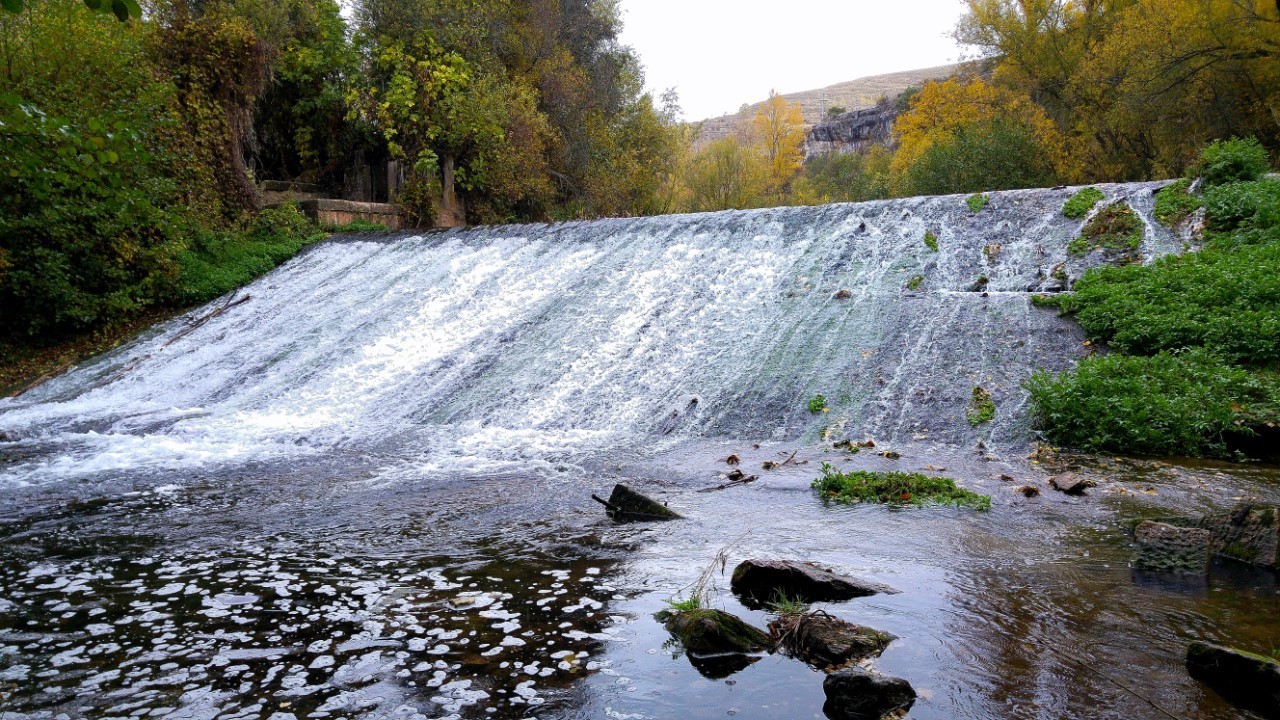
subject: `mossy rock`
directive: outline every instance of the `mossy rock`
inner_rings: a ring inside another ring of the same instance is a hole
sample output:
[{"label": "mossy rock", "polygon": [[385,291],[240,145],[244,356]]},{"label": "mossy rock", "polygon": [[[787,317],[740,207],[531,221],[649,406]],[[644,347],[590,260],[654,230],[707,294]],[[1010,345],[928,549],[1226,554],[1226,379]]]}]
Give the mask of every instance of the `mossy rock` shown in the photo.
[{"label": "mossy rock", "polygon": [[1276,659],[1228,647],[1197,641],[1189,646],[1186,658],[1186,666],[1191,676],[1208,685],[1232,703],[1270,718],[1280,718],[1280,663]]},{"label": "mossy rock", "polygon": [[671,611],[659,614],[659,618],[670,633],[681,642],[688,654],[692,656],[708,656],[728,654],[740,654],[760,652],[772,647],[769,636],[736,616],[721,610],[704,608],[686,611]]},{"label": "mossy rock", "polygon": [[783,614],[769,623],[770,634],[777,646],[787,655],[798,659],[818,669],[843,666],[860,659],[879,656],[897,636],[851,623],[821,611]]}]

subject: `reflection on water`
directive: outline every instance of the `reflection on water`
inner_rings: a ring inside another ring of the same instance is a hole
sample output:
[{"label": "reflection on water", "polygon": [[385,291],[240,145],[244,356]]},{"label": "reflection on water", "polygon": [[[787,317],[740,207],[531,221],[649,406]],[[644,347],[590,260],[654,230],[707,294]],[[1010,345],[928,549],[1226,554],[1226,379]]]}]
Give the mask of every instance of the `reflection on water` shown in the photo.
[{"label": "reflection on water", "polygon": [[[720,549],[729,546],[729,566],[750,556],[814,560],[902,591],[818,607],[836,616],[899,636],[874,667],[909,680],[921,694],[912,718],[1247,718],[1186,675],[1181,658],[1190,637],[1267,652],[1280,642],[1280,591],[1274,573],[1218,562],[1204,583],[1135,574],[1128,566],[1130,543],[1120,518],[1230,505],[1235,498],[1280,499],[1272,470],[1226,466],[1108,465],[1093,468],[1105,482],[1081,499],[1051,493],[1027,500],[996,477],[1007,470],[1042,483],[1044,471],[951,457],[949,474],[996,498],[992,511],[823,506],[806,487],[818,461],[837,459],[818,450],[801,452],[808,465],[789,466],[747,486],[702,493],[726,448],[700,446],[618,471],[689,517],[676,523],[614,526],[588,498],[616,480],[568,475],[366,482],[368,467],[298,466],[230,477],[113,479],[14,493],[0,518],[0,706],[8,718],[46,717],[395,718],[495,717],[500,718],[822,718],[821,674],[794,660],[770,654],[733,668],[693,666],[651,615],[694,580]],[[740,606],[718,574],[713,603],[762,628],[769,616]],[[898,467],[913,469],[940,458],[906,448]],[[755,468],[778,448],[742,451],[744,464]],[[888,459],[859,457],[860,466],[890,466]]]}]

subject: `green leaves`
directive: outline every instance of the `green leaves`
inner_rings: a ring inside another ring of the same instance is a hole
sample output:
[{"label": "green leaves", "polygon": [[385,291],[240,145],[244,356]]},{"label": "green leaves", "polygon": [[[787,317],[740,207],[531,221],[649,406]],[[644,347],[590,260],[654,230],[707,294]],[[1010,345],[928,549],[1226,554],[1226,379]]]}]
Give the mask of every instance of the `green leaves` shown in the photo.
[{"label": "green leaves", "polygon": [[[96,12],[111,12],[119,21],[123,22],[133,19],[140,19],[142,15],[141,7],[136,0],[110,0],[109,4],[101,0],[83,0],[85,6],[89,9]],[[11,13],[21,13],[24,7],[23,0],[0,0],[0,4],[7,11]]]},{"label": "green leaves", "polygon": [[22,12],[23,4],[22,0],[0,0],[0,4],[3,4],[4,9],[12,13]]}]

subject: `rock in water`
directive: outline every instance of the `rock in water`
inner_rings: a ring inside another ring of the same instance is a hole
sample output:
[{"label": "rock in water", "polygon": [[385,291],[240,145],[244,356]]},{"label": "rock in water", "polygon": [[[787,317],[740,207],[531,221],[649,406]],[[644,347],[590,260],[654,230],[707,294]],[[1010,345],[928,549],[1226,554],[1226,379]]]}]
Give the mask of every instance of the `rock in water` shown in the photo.
[{"label": "rock in water", "polygon": [[1229,512],[1212,514],[1201,517],[1162,517],[1154,521],[1182,528],[1199,528],[1207,531],[1211,534],[1210,546],[1213,554],[1274,569],[1280,568],[1280,507],[1261,505],[1242,505]]},{"label": "rock in water", "polygon": [[822,685],[827,698],[822,710],[830,720],[878,720],[889,712],[908,709],[914,704],[916,693],[909,683],[903,679],[876,675],[857,667],[851,667],[839,670],[827,676]]},{"label": "rock in water", "polygon": [[1075,473],[1070,472],[1051,478],[1049,482],[1054,489],[1062,492],[1068,495],[1083,495],[1086,489],[1097,486],[1095,482],[1082,477]]},{"label": "rock in water", "polygon": [[1153,521],[1144,521],[1135,528],[1135,535],[1138,545],[1138,552],[1133,562],[1133,567],[1141,570],[1190,572],[1200,574],[1207,572],[1210,558],[1211,533],[1207,530],[1181,527]]},{"label": "rock in water", "polygon": [[702,656],[728,654],[742,654],[762,651],[770,647],[770,639],[764,632],[748,624],[736,616],[717,609],[698,609],[689,611],[673,612],[665,614],[664,627],[681,642],[688,654]]},{"label": "rock in water", "polygon": [[839,575],[812,564],[792,561],[748,559],[739,564],[734,570],[731,581],[731,590],[749,607],[762,607],[782,597],[802,602],[839,601],[881,593],[895,593],[893,589],[881,584]]},{"label": "rock in water", "polygon": [[774,641],[787,655],[797,658],[818,669],[841,666],[860,659],[879,656],[896,636],[851,623],[822,612],[809,612],[782,615],[768,624],[770,634]]},{"label": "rock in water", "polygon": [[650,521],[680,519],[682,516],[656,501],[630,489],[622,484],[616,484],[607,502],[594,495],[591,497],[606,506],[607,513],[616,520],[625,521]]},{"label": "rock in water", "polygon": [[1198,680],[1208,685],[1225,698],[1236,705],[1255,711],[1267,718],[1280,718],[1280,662],[1270,658],[1204,642],[1196,641],[1187,650],[1186,665],[1190,674]]}]

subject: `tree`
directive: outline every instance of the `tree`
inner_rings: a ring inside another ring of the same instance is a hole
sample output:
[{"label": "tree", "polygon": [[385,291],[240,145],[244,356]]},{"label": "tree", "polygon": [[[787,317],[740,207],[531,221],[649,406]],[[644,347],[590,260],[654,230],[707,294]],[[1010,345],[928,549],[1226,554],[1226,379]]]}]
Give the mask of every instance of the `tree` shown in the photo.
[{"label": "tree", "polygon": [[803,165],[804,157],[802,145],[806,136],[806,130],[799,103],[789,103],[774,91],[770,91],[770,97],[757,109],[753,124],[756,142],[760,144],[769,169],[769,192],[778,195],[784,194],[791,180]]},{"label": "tree", "polygon": [[714,141],[692,158],[686,176],[690,211],[710,211],[748,208],[760,205],[769,188],[770,178],[770,163],[755,147],[746,145],[731,136]]},{"label": "tree", "polygon": [[1042,108],[1023,95],[976,79],[964,84],[955,78],[942,82],[928,82],[912,100],[909,109],[896,120],[893,131],[899,145],[893,161],[894,184],[897,192],[907,192],[923,179],[913,168],[932,151],[928,162],[935,167],[946,158],[945,162],[981,162],[988,168],[1005,161],[1017,162],[1024,168],[1013,174],[1020,177],[1039,176],[1038,168],[1048,168],[1068,179],[1076,175],[1061,134]]},{"label": "tree", "polygon": [[[141,8],[136,0],[83,0],[83,4],[89,9],[94,11],[112,14],[121,22],[141,18]],[[22,12],[26,3],[22,0],[0,0],[0,5],[5,10],[14,14]]]}]

